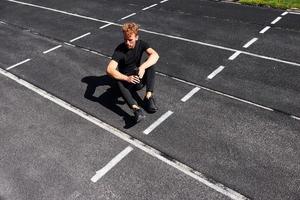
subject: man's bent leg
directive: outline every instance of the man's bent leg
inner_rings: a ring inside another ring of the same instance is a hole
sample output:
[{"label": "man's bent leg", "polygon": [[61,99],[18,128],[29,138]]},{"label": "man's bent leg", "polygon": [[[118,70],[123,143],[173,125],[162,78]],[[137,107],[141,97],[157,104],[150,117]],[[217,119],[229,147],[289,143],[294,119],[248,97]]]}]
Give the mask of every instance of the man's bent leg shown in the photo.
[{"label": "man's bent leg", "polygon": [[156,105],[156,103],[154,99],[153,94],[155,82],[155,66],[150,66],[152,67],[147,68],[145,72],[145,74],[143,78],[144,79],[143,82],[145,82],[146,88],[146,92],[144,100],[145,102],[146,110],[151,113],[153,113],[157,111],[158,109]]}]

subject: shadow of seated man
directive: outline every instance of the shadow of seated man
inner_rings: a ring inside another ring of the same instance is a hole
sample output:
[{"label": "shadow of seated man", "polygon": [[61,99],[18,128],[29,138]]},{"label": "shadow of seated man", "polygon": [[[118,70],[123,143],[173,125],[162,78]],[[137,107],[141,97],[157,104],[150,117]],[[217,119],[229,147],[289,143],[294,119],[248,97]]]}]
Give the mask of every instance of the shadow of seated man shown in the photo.
[{"label": "shadow of seated man", "polygon": [[[119,106],[117,105],[124,105],[126,101],[121,101],[120,102],[119,97],[121,97],[121,94],[116,84],[115,80],[114,80],[110,77],[106,75],[102,75],[104,76],[89,76],[85,77],[81,80],[82,82],[87,84],[87,87],[84,96],[87,99],[91,101],[100,103],[100,104],[122,117],[124,118],[125,124],[124,128],[128,128],[132,127],[135,123],[133,115],[132,117]],[[109,87],[104,93],[99,96],[95,96],[96,89],[100,86],[109,86]],[[135,96],[136,100],[140,102],[142,101],[138,95],[137,93]]]}]

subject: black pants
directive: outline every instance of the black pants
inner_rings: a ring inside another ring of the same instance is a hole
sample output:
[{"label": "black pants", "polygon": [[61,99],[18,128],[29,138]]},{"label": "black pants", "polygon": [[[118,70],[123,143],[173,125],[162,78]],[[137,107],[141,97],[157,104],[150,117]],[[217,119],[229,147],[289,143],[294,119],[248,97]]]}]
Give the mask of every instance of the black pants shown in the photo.
[{"label": "black pants", "polygon": [[[155,80],[155,68],[153,65],[145,70],[145,73],[143,77],[140,81],[140,83],[135,84],[126,82],[124,81],[117,81],[117,84],[124,99],[130,108],[132,108],[133,105],[138,105],[133,97],[133,92],[137,92],[135,91],[142,89],[145,85],[146,87],[146,92],[153,92],[154,88]],[[131,73],[133,74],[126,74],[129,75],[138,75],[135,73]]]}]

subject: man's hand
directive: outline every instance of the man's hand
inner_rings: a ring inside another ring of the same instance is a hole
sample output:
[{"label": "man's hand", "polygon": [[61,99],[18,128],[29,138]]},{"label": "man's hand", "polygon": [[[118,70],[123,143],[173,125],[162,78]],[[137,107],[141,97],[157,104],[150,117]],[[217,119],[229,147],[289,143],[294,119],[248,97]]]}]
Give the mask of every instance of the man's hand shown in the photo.
[{"label": "man's hand", "polygon": [[141,67],[139,69],[138,76],[141,80],[142,79],[145,73],[145,69]]},{"label": "man's hand", "polygon": [[139,76],[135,75],[130,75],[132,76],[128,76],[127,81],[127,82],[131,83],[136,84],[140,82]]}]

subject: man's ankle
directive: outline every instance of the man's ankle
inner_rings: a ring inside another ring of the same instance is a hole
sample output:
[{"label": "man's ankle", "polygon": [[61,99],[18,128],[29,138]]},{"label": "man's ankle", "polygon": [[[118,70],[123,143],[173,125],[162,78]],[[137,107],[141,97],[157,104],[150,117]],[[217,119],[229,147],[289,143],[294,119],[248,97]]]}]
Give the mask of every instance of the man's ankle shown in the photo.
[{"label": "man's ankle", "polygon": [[132,105],[132,110],[137,110],[141,108],[137,105]]},{"label": "man's ankle", "polygon": [[145,98],[149,99],[153,94],[151,93],[153,92],[146,92]]}]

